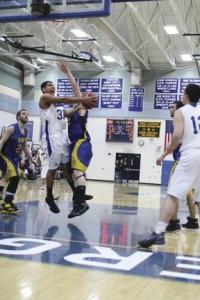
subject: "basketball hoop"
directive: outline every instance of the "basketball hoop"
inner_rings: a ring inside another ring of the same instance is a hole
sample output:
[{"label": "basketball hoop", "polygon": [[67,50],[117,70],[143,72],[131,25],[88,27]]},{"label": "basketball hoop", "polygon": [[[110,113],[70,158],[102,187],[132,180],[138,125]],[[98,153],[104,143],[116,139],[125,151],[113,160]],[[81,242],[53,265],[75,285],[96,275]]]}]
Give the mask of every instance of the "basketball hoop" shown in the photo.
[{"label": "basketball hoop", "polygon": [[50,22],[54,23],[56,25],[62,23],[66,22],[66,23],[72,20],[70,19],[55,19]]},{"label": "basketball hoop", "polygon": [[65,30],[67,26],[65,26],[70,24],[68,23],[72,20],[68,19],[54,19],[56,20],[51,20],[49,23],[53,30],[55,30],[55,32],[59,34],[63,34],[63,33]]}]

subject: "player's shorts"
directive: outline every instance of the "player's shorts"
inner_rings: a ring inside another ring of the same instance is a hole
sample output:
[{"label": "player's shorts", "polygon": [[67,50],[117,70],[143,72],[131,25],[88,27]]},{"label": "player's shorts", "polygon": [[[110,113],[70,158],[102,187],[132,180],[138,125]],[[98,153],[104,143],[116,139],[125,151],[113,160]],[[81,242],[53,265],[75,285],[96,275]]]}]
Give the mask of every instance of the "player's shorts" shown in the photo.
[{"label": "player's shorts", "polygon": [[93,156],[92,151],[92,147],[91,143],[83,139],[80,139],[74,143],[70,144],[71,161],[71,165],[72,169],[74,169],[79,170],[85,173],[90,163],[92,156]]},{"label": "player's shorts", "polygon": [[189,155],[186,154],[182,155],[181,153],[181,157],[177,164],[169,181],[168,189],[167,190],[167,194],[168,194],[175,197],[179,199],[185,199],[186,194],[194,188],[195,190],[198,189],[199,184],[200,172],[200,151],[198,150],[193,149]]},{"label": "player's shorts", "polygon": [[70,159],[69,149],[69,145],[67,137],[65,133],[60,134],[52,136],[48,136],[48,138],[42,138],[42,149],[44,152],[48,161],[49,165],[49,170],[53,170],[57,169],[60,164],[66,164]]},{"label": "player's shorts", "polygon": [[178,160],[175,160],[171,168],[169,176],[169,182],[173,174],[178,163]]},{"label": "player's shorts", "polygon": [[5,178],[3,179],[7,180],[12,177],[18,176],[18,162],[13,162],[4,155],[2,154],[0,154],[0,176],[1,176],[0,178]]}]

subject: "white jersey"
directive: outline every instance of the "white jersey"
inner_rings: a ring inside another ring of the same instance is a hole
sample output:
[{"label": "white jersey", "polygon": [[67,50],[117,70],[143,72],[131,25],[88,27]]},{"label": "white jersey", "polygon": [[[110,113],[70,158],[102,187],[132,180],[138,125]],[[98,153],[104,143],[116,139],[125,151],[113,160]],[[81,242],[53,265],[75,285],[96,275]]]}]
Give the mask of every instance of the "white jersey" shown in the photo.
[{"label": "white jersey", "polygon": [[179,199],[184,199],[189,191],[194,188],[196,192],[199,191],[200,181],[199,183],[200,175],[200,126],[199,128],[200,120],[200,106],[193,106],[188,104],[180,108],[183,117],[184,123],[184,131],[180,150],[181,154],[180,159],[178,162],[169,182],[167,193]]},{"label": "white jersey", "polygon": [[56,106],[55,107],[52,103],[48,109],[42,109],[40,110],[40,114],[42,130],[42,135],[43,137],[48,135],[51,136],[58,135],[64,130],[66,130],[66,123],[64,113],[64,109],[62,105]]},{"label": "white jersey", "polygon": [[180,108],[184,121],[184,132],[180,149],[181,155],[186,153],[191,154],[191,152],[195,150],[199,150],[200,152],[200,107],[199,105],[195,106],[188,104]]},{"label": "white jersey", "polygon": [[42,148],[47,158],[49,165],[50,170],[56,169],[61,163],[66,164],[69,160],[69,147],[67,131],[67,125],[64,114],[64,109],[62,105],[56,106],[51,104],[49,108],[44,110],[40,109],[40,114],[42,129],[42,138],[41,142]]}]

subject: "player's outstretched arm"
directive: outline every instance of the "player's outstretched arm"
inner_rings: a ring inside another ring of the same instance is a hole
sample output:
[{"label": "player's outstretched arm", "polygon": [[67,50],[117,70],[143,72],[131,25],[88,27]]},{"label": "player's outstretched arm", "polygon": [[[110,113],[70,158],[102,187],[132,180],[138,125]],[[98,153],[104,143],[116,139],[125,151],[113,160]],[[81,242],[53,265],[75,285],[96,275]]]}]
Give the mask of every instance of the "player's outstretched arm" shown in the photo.
[{"label": "player's outstretched arm", "polygon": [[91,93],[91,94],[83,96],[84,97],[59,97],[53,96],[49,94],[44,94],[41,96],[39,104],[40,108],[45,109],[47,109],[51,104],[64,103],[70,104],[81,103],[88,108],[91,108],[96,106],[96,103],[97,99],[95,95]]},{"label": "player's outstretched arm", "polygon": [[61,61],[57,64],[59,68],[59,70],[63,72],[68,78],[70,82],[71,87],[73,92],[76,97],[80,97],[82,96],[79,86],[76,81],[73,75],[67,65],[67,64]]}]

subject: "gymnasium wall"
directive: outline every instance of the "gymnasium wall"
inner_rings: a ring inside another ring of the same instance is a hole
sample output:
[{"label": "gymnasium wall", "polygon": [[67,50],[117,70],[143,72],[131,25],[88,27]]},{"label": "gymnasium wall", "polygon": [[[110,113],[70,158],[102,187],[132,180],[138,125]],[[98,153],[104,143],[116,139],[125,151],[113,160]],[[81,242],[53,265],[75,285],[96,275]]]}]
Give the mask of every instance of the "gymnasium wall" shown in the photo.
[{"label": "gymnasium wall", "polygon": [[5,127],[6,127],[11,124],[16,122],[16,119],[15,114],[8,112],[0,110],[0,135],[4,126]]},{"label": "gymnasium wall", "polygon": [[[1,77],[0,86],[0,111],[5,111],[12,113],[16,113],[17,110],[21,107],[22,91],[22,72],[16,68],[11,66],[12,65],[9,66],[4,63],[0,62],[0,79]],[[1,122],[0,120],[0,126],[1,124],[2,120]]]},{"label": "gymnasium wall", "polygon": [[[128,100],[131,76],[130,72],[123,70],[106,71],[102,73],[94,74],[87,72],[73,75],[80,78],[89,78],[93,77],[104,78],[124,78],[123,93],[123,105],[122,109],[94,109],[90,111],[90,117],[88,123],[88,128],[92,138],[94,156],[87,173],[87,179],[106,180],[114,180],[115,159],[116,153],[137,153],[141,155],[140,182],[159,184],[161,181],[161,168],[155,165],[156,158],[162,153],[164,146],[165,124],[165,119],[169,119],[169,111],[165,110],[154,110],[153,105],[154,84],[156,79],[163,77],[187,77],[198,77],[196,69],[182,69],[172,72],[161,72],[143,71],[143,86],[145,90],[144,108],[143,112],[128,112]],[[40,126],[38,100],[41,94],[40,87],[41,82],[48,80],[52,80],[56,83],[58,78],[64,78],[63,74],[52,70],[47,70],[36,75],[36,87],[21,86],[21,73],[13,70],[6,71],[0,64],[0,74],[2,77],[0,88],[0,106],[1,113],[0,128],[11,123],[15,122],[15,113],[20,105],[30,111],[30,121],[33,121],[33,143],[39,143],[40,135]],[[106,120],[108,117],[119,118],[130,118],[134,119],[134,136],[133,143],[109,143],[105,141],[106,129]],[[160,138],[143,138],[144,142],[143,146],[138,146],[137,129],[137,125],[138,121],[156,121],[161,121]],[[15,98],[15,106],[9,97]],[[20,103],[21,97],[22,94],[22,103]],[[5,103],[3,107],[1,103]],[[171,159],[171,155],[167,159]],[[1,98],[1,92],[3,95]]]},{"label": "gymnasium wall", "polygon": [[[128,106],[129,90],[131,86],[131,73],[125,70],[117,69],[119,70],[109,71],[103,72],[96,74],[89,72],[84,72],[74,73],[74,76],[78,78],[90,78],[94,77],[101,78],[123,78],[123,100],[121,109],[113,109],[103,108],[93,109],[91,112],[91,116],[106,117],[125,117],[132,118],[134,117],[157,118],[158,114],[153,108],[152,99],[148,96],[148,92],[149,91],[145,92],[144,107],[143,112],[132,112],[128,111]],[[39,115],[38,100],[41,94],[40,85],[43,81],[49,80],[53,81],[56,85],[58,77],[60,79],[65,78],[64,74],[57,71],[47,70],[38,74],[36,77],[36,84],[35,88],[31,88],[25,87],[25,91],[23,88],[23,98],[22,96],[23,101],[26,101],[26,108],[30,110],[33,115]],[[167,118],[169,113],[165,111],[159,111],[159,118]]]},{"label": "gymnasium wall", "polygon": [[[74,73],[74,76],[78,78],[90,78],[94,77],[101,78],[123,78],[123,104],[121,109],[112,109],[104,108],[93,109],[90,114],[91,116],[106,117],[119,117],[136,118],[134,117],[143,118],[151,118],[156,119],[158,118],[165,119],[169,118],[169,112],[166,110],[155,110],[153,101],[154,97],[155,80],[164,77],[174,78],[178,77],[187,78],[199,78],[196,68],[190,68],[188,69],[179,69],[175,71],[171,72],[155,71],[143,71],[142,78],[142,86],[144,89],[144,104],[142,112],[132,112],[128,111],[129,88],[131,87],[131,73],[128,71],[120,69],[107,71],[96,74],[89,72],[84,72]],[[23,87],[22,98],[26,104],[27,109],[30,109],[33,115],[39,115],[38,101],[41,95],[40,84],[44,81],[49,80],[53,81],[56,85],[58,77],[60,79],[65,78],[64,74],[61,73],[55,70],[47,70],[43,72],[36,75],[36,83],[35,87]]]},{"label": "gymnasium wall", "polygon": [[157,120],[161,122],[160,134],[160,138],[143,138],[144,142],[143,146],[138,145],[137,129],[138,121],[153,121],[153,119],[134,119],[134,128],[133,143],[121,143],[113,142],[115,143],[105,141],[106,135],[106,118],[90,117],[88,124],[88,129],[91,135],[92,142],[93,148],[93,157],[90,165],[87,171],[87,179],[114,180],[114,176],[115,164],[116,153],[130,153],[141,154],[140,173],[140,183],[149,183],[160,184],[161,180],[161,167],[157,167],[155,163],[157,157],[162,154],[163,149],[164,145],[163,140],[165,129],[165,120]]}]

